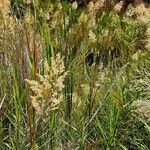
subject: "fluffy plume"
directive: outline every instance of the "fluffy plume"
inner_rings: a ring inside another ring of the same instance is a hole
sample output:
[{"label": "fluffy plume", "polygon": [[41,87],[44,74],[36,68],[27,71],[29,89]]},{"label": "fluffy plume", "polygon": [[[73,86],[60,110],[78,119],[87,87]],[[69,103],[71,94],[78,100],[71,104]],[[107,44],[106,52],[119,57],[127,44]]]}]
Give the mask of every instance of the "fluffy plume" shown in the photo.
[{"label": "fluffy plume", "polygon": [[31,100],[32,104],[36,111],[38,115],[48,115],[52,109],[53,110],[58,109],[59,105],[60,101],[61,103],[62,92],[64,85],[63,83],[65,78],[67,74],[67,72],[65,72],[65,69],[63,60],[60,56],[60,54],[57,54],[55,59],[54,56],[51,60],[51,66],[48,65],[47,61],[45,61],[44,65],[45,73],[43,76],[39,74],[37,74],[39,81],[31,80],[27,80],[26,78],[26,81],[30,87],[33,93],[32,97],[31,95]]}]

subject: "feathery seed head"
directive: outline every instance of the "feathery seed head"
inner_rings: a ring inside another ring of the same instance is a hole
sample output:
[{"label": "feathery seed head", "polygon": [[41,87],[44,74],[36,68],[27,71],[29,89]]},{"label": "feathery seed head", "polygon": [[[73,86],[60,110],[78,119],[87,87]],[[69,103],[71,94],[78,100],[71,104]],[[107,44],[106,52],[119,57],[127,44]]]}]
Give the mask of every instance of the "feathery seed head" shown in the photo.
[{"label": "feathery seed head", "polygon": [[45,75],[36,74],[39,79],[39,81],[31,80],[25,80],[30,87],[31,91],[32,89],[33,95],[31,96],[31,100],[32,104],[36,111],[38,115],[47,115],[49,114],[51,110],[55,110],[59,108],[59,106],[58,106],[61,101],[62,96],[62,91],[64,87],[64,83],[63,83],[67,74],[67,72],[65,72],[64,61],[63,63],[63,58],[61,58],[60,54],[57,54],[56,57],[52,57],[51,62],[51,66],[48,65],[47,61],[45,61],[44,66],[45,71]]}]

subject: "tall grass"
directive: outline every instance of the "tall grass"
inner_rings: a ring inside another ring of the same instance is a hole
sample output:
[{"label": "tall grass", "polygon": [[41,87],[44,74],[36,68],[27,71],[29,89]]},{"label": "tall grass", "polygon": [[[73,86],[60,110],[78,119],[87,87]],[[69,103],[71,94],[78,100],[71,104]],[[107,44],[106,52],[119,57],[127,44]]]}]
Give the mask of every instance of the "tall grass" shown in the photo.
[{"label": "tall grass", "polygon": [[126,18],[119,16],[115,10],[109,11],[103,11],[103,4],[100,0],[95,3],[91,3],[84,8],[79,8],[78,2],[71,3],[55,1],[12,1],[12,9],[9,17],[2,10],[0,16],[2,19],[0,26],[0,84],[0,116],[1,120],[0,125],[0,149],[33,149],[31,150],[44,149],[58,150],[62,149],[101,150],[132,149],[148,150],[150,146],[149,118],[143,114],[141,115],[133,105],[139,98],[144,101],[149,99],[149,90],[145,90],[144,87],[149,87],[149,77],[146,76],[149,74],[149,54],[145,46],[147,24],[134,20],[131,16]]}]

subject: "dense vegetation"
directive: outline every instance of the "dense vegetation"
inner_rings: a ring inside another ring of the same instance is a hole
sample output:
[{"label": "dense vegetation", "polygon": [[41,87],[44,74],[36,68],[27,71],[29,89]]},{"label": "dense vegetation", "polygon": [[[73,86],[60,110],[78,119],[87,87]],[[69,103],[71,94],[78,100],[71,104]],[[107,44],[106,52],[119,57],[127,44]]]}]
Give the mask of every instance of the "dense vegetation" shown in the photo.
[{"label": "dense vegetation", "polygon": [[150,150],[150,144],[150,56],[148,44],[149,23],[135,17],[136,15],[131,12],[129,7],[127,14],[122,15],[118,15],[117,11],[112,2],[112,10],[110,11],[104,7],[102,0],[82,6],[80,1],[72,3],[56,0],[25,0],[12,0],[10,5],[3,7],[0,12],[0,120],[0,150],[26,150],[30,149],[35,150],[110,150]]}]

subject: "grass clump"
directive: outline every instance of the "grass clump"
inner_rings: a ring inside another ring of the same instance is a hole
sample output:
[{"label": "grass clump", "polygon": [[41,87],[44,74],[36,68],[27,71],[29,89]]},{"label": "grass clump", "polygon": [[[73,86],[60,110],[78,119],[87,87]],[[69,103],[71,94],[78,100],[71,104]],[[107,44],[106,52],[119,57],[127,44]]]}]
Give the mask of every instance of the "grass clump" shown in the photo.
[{"label": "grass clump", "polygon": [[2,10],[0,12],[1,21],[0,22],[0,77],[1,81],[0,90],[0,116],[1,120],[0,125],[0,149],[29,149],[36,150],[49,149],[53,150],[68,149],[94,150],[123,149],[134,149],[145,150],[150,148],[149,141],[150,137],[149,122],[149,66],[149,52],[147,48],[148,36],[148,28],[149,24],[135,18],[131,15],[119,16],[113,7],[111,10],[104,9],[104,3],[100,0],[96,2],[91,2],[82,9],[79,2],[70,3],[63,1],[39,1],[12,1],[7,3],[7,13]]}]

